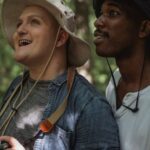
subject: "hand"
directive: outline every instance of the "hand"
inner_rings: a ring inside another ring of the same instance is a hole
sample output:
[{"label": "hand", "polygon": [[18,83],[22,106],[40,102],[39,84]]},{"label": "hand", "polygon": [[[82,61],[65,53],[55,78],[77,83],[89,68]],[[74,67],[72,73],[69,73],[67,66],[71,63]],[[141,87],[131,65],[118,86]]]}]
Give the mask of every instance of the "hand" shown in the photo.
[{"label": "hand", "polygon": [[8,150],[25,150],[25,149],[14,137],[6,136],[0,136],[0,141],[4,141],[8,143],[10,143],[8,144],[12,147],[7,149]]}]

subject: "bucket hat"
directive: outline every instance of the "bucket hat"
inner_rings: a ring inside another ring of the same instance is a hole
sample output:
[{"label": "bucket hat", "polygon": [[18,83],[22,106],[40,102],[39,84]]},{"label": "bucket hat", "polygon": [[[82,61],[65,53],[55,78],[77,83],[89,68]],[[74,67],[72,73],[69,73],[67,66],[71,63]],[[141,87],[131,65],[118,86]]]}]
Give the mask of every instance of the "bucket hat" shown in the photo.
[{"label": "bucket hat", "polygon": [[63,1],[61,0],[3,0],[1,10],[1,15],[2,29],[6,38],[13,49],[13,47],[12,36],[16,29],[16,23],[24,8],[31,5],[36,5],[44,8],[53,15],[60,25],[70,36],[68,48],[68,65],[78,67],[84,64],[88,59],[90,55],[90,48],[88,44],[83,40],[76,35],[75,34],[76,27],[75,24],[75,15],[71,9],[65,5]]},{"label": "bucket hat", "polygon": [[[143,11],[148,18],[150,18],[150,0],[133,0],[134,2],[135,3],[136,3],[139,8]],[[95,11],[96,17],[99,17],[100,9],[101,6],[104,1],[105,0],[93,0],[93,7]],[[119,0],[115,0],[113,1],[119,2],[121,1]],[[122,1],[124,0],[121,0]]]}]

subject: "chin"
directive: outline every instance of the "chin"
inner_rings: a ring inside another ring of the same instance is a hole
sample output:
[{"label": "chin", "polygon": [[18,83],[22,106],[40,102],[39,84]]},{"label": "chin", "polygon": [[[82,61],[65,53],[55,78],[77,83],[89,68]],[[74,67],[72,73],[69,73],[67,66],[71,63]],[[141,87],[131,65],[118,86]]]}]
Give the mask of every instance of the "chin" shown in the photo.
[{"label": "chin", "polygon": [[96,48],[96,54],[99,56],[105,57],[109,57],[110,54],[103,50],[97,50]]},{"label": "chin", "polygon": [[110,48],[102,48],[96,47],[96,52],[98,56],[105,57],[116,57],[117,54],[114,49]]},{"label": "chin", "polygon": [[14,57],[15,61],[22,64],[26,64],[25,61],[26,63],[27,59],[25,56],[14,55]]}]

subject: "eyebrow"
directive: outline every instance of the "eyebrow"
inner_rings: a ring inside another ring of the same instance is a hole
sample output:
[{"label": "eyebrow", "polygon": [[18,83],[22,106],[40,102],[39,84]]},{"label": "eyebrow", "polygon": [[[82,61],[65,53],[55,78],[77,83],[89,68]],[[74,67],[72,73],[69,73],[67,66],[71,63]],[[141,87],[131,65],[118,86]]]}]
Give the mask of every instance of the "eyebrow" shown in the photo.
[{"label": "eyebrow", "polygon": [[118,7],[120,10],[122,8],[120,4],[116,2],[108,2],[108,6]]},{"label": "eyebrow", "polygon": [[[43,21],[44,19],[45,18],[40,15],[34,14],[31,15],[27,16],[28,19],[29,17],[29,19],[34,17],[41,18]],[[23,20],[19,17],[18,20],[19,21]]]}]

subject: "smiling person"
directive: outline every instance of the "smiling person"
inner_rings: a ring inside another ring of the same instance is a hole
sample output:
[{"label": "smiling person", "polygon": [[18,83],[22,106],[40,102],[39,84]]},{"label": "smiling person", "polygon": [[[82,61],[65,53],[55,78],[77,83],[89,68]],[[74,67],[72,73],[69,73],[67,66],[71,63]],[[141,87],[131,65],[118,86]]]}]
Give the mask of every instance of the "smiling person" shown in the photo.
[{"label": "smiling person", "polygon": [[[106,90],[106,96],[114,111],[119,127],[121,146],[121,150],[150,150],[150,109],[149,110],[150,104],[150,0],[93,0],[93,4],[95,12],[97,19],[95,22],[96,31],[94,32],[95,38],[94,42],[96,46],[96,51],[99,56],[108,57],[114,57],[116,61],[118,68],[112,75],[112,79],[110,81]],[[110,65],[109,66],[112,73]],[[108,58],[107,60],[109,64]]]},{"label": "smiling person", "polygon": [[107,101],[103,98],[85,78],[78,74],[75,68],[84,64],[90,56],[90,49],[87,43],[76,36],[74,32],[75,30],[75,25],[74,14],[62,1],[58,0],[4,0],[2,6],[2,24],[5,36],[14,50],[14,57],[16,61],[24,65],[26,69],[22,76],[19,76],[13,81],[5,95],[1,106],[0,115],[0,141],[2,142],[0,146],[9,147],[10,150],[22,150],[26,149],[43,150],[95,150],[108,150],[112,149],[119,150],[119,146],[118,129],[110,106]]}]

